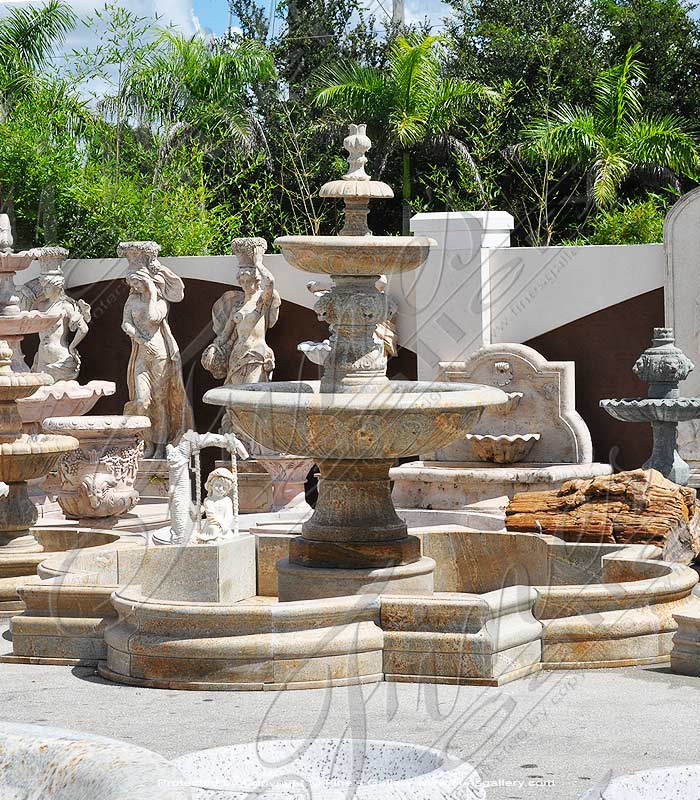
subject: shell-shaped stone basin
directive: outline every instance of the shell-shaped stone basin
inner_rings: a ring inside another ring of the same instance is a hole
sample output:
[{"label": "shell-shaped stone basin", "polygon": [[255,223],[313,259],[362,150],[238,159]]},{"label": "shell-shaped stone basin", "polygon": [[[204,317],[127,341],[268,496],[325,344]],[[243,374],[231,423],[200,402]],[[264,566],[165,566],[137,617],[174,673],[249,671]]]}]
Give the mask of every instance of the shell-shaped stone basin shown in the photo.
[{"label": "shell-shaped stone basin", "polygon": [[60,457],[65,453],[77,449],[79,445],[78,440],[72,436],[56,435],[29,435],[25,434],[8,443],[0,443],[0,481],[11,483],[30,480],[44,476],[56,466]]},{"label": "shell-shaped stone basin", "polygon": [[534,445],[542,436],[538,433],[527,433],[529,434],[501,435],[477,434],[467,434],[466,438],[471,442],[481,460],[501,464],[506,464],[519,462],[525,459]]},{"label": "shell-shaped stone basin", "polygon": [[615,419],[628,422],[680,422],[700,418],[700,398],[665,398],[657,399],[653,398],[635,399],[608,399],[600,401],[600,407]]},{"label": "shell-shaped stone basin", "polygon": [[484,408],[507,402],[507,395],[498,388],[475,384],[393,381],[372,391],[352,393],[322,393],[318,382],[274,382],[236,386],[228,385],[210,390],[203,396],[206,403],[227,407],[238,430],[273,451],[299,454],[318,459],[395,459],[441,448],[467,433],[477,422]]},{"label": "shell-shaped stone basin", "polygon": [[428,257],[430,248],[438,243],[427,237],[371,236],[283,236],[275,240],[287,261],[299,270],[310,272],[344,276],[375,276],[382,274],[402,273],[414,270],[423,264]]},{"label": "shell-shaped stone basin", "polygon": [[15,338],[34,333],[40,333],[49,329],[60,319],[60,314],[53,314],[37,311],[23,311],[18,314],[7,316],[0,315],[0,338]]},{"label": "shell-shaped stone basin", "polygon": [[41,422],[48,417],[80,417],[90,411],[101,397],[114,395],[116,391],[116,386],[114,382],[106,381],[91,381],[83,386],[76,381],[59,381],[53,384],[41,387],[29,397],[17,401],[18,409],[23,423],[28,424]]}]

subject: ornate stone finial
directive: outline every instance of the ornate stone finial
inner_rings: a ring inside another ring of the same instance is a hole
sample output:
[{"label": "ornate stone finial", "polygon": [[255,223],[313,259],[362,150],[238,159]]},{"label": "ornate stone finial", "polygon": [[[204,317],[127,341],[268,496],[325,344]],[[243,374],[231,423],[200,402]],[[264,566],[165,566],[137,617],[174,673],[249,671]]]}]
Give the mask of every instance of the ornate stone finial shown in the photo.
[{"label": "ornate stone finial", "polygon": [[633,372],[643,381],[649,385],[648,392],[648,398],[670,398],[678,396],[678,383],[686,379],[694,368],[694,364],[679,348],[675,346],[673,328],[654,328],[652,345],[640,355],[633,368]]},{"label": "ornate stone finial", "polygon": [[8,214],[0,214],[0,252],[12,252],[13,246],[13,239],[10,220]]},{"label": "ornate stone finial", "polygon": [[0,375],[7,375],[12,373],[12,360],[13,352],[6,340],[0,338]]},{"label": "ornate stone finial", "polygon": [[232,240],[231,245],[231,253],[239,258],[239,266],[255,266],[266,252],[268,245],[266,240],[261,237],[240,237]]},{"label": "ornate stone finial", "polygon": [[149,268],[158,257],[162,247],[155,241],[135,241],[133,242],[120,242],[117,248],[117,253],[118,257],[128,259],[130,270],[131,271],[141,268]]},{"label": "ornate stone finial", "polygon": [[366,124],[350,124],[349,129],[349,135],[344,139],[343,146],[349,152],[348,165],[348,171],[342,178],[347,181],[352,180],[369,181],[370,177],[365,170],[365,166],[368,160],[365,154],[371,148],[372,144],[369,138],[366,134]]}]

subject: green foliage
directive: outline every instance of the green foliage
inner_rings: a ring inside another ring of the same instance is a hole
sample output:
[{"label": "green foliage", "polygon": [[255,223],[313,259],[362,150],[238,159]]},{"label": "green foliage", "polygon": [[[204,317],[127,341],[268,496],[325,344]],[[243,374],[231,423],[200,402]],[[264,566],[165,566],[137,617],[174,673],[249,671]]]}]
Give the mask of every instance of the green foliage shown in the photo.
[{"label": "green foliage", "polygon": [[628,51],[623,62],[601,72],[594,82],[594,102],[590,108],[564,104],[550,111],[548,115],[532,121],[523,131],[523,152],[533,160],[547,159],[555,167],[568,163],[579,166],[586,172],[589,205],[604,208],[613,207],[624,181],[634,177],[646,184],[653,179],[657,185],[671,184],[679,187],[679,175],[695,176],[700,162],[700,152],[697,139],[687,122],[678,116],[649,114],[644,111],[641,90],[647,73],[636,57],[640,47],[634,46]]},{"label": "green foliage", "polygon": [[[483,182],[467,145],[454,134],[457,123],[471,111],[479,100],[495,101],[498,97],[497,92],[474,81],[443,76],[440,46],[443,42],[436,36],[400,36],[390,45],[387,67],[379,68],[348,61],[327,65],[319,70],[316,77],[319,86],[314,99],[319,107],[330,107],[346,120],[363,119],[371,124],[372,134],[389,149],[396,148],[401,151],[403,163],[402,194],[406,209],[412,198],[412,151],[419,145],[439,143],[460,159],[483,192]],[[408,232],[408,220],[404,214],[404,233]]]},{"label": "green foliage", "polygon": [[663,199],[655,195],[651,195],[646,200],[640,201],[630,200],[611,210],[601,210],[588,220],[591,231],[588,236],[579,237],[569,243],[573,244],[600,245],[616,245],[657,243],[663,241],[663,224],[668,205]]},{"label": "green foliage", "polygon": [[[12,6],[0,20],[0,210],[13,214],[20,247],[53,242],[69,245],[77,256],[111,256],[119,239],[153,238],[162,242],[164,255],[225,253],[231,236],[256,233],[271,240],[284,233],[335,233],[341,221],[340,206],[319,200],[317,188],[346,169],[339,145],[350,122],[366,122],[373,142],[368,172],[395,187],[397,199],[373,206],[370,223],[375,233],[407,232],[411,211],[501,208],[516,216],[515,242],[539,245],[554,243],[574,231],[587,241],[644,241],[656,239],[665,201],[649,194],[690,189],[698,173],[698,145],[692,125],[700,102],[700,26],[688,0],[547,0],[450,0],[443,36],[432,36],[427,26],[382,27],[360,0],[283,0],[270,20],[267,8],[252,0],[229,0],[243,32],[216,39],[188,37],[111,2],[80,21],[61,0],[48,0],[42,5]],[[60,59],[54,58],[71,27],[81,24],[93,43]]]}]

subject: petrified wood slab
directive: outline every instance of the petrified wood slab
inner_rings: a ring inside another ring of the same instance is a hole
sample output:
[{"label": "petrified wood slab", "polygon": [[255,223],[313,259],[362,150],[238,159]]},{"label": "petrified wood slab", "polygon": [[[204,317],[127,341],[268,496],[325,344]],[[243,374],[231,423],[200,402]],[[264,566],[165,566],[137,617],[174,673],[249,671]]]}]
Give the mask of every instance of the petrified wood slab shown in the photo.
[{"label": "petrified wood slab", "polygon": [[506,530],[550,534],[568,541],[616,543],[620,544],[641,543],[656,545],[664,549],[664,559],[689,563],[700,552],[700,513],[696,504],[695,489],[674,484],[655,470],[640,469],[591,479],[567,481],[557,490],[515,494],[506,511]]}]

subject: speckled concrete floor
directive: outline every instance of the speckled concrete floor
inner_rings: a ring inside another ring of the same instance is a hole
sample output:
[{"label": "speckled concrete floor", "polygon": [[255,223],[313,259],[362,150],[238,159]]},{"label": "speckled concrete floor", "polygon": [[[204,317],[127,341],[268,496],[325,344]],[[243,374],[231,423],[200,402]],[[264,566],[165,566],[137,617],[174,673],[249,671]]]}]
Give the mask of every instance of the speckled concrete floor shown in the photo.
[{"label": "speckled concrete floor", "polygon": [[603,784],[609,775],[657,766],[700,762],[698,711],[700,707],[700,680],[673,675],[661,667],[579,672],[548,672],[498,688],[395,684],[278,693],[216,692],[184,692],[132,688],[105,683],[89,669],[0,664],[0,718],[28,723],[49,724],[106,735],[144,746],[171,757],[199,749],[274,737],[350,736],[407,741],[449,750],[475,765],[486,783],[488,800],[575,800],[593,783]]}]

